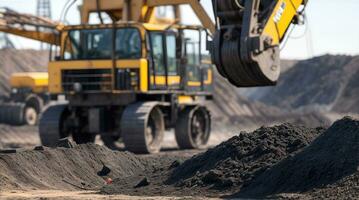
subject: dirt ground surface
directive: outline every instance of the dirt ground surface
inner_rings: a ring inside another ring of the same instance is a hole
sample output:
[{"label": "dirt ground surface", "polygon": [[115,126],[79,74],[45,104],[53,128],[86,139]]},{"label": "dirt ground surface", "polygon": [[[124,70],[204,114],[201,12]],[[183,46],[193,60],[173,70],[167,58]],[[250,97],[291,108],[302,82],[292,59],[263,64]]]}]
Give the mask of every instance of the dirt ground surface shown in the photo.
[{"label": "dirt ground surface", "polygon": [[111,151],[105,147],[93,144],[79,145],[73,148],[37,148],[37,150],[19,150],[15,153],[10,151],[0,153],[0,198],[14,199],[60,199],[72,197],[68,199],[201,199],[210,198],[263,198],[286,199],[321,199],[325,198],[334,199],[354,199],[359,196],[359,121],[348,117],[336,122],[329,128],[311,128],[290,124],[286,124],[270,127],[263,127],[251,133],[243,132],[220,144],[208,150],[198,151],[174,151],[169,149],[157,155],[136,155],[126,152]]},{"label": "dirt ground surface", "polygon": [[[359,122],[353,118],[347,118],[334,122],[351,112],[350,116],[358,116],[358,67],[359,57],[327,55],[304,61],[285,61],[284,73],[278,86],[273,88],[247,89],[245,95],[215,74],[214,91],[214,100],[208,104],[213,120],[213,133],[210,139],[208,149],[179,151],[172,131],[166,133],[162,152],[155,155],[136,155],[123,151],[112,151],[102,146],[102,142],[97,138],[96,144],[79,145],[74,148],[33,148],[40,145],[37,127],[14,127],[0,124],[0,149],[11,149],[0,152],[0,199],[182,199],[237,198],[304,199],[357,199],[359,195]],[[46,71],[47,59],[47,52],[5,49],[0,52],[0,97],[9,91],[8,79],[13,72],[34,71]]]},{"label": "dirt ground surface", "polygon": [[71,191],[49,190],[42,190],[22,191],[18,191],[14,191],[2,192],[0,194],[0,199],[9,200],[21,200],[38,199],[42,200],[46,199],[57,200],[90,200],[94,199],[99,200],[208,200],[215,200],[219,198],[195,197],[165,197],[161,196],[145,197],[138,196],[118,195],[104,195],[100,194],[96,191]]}]

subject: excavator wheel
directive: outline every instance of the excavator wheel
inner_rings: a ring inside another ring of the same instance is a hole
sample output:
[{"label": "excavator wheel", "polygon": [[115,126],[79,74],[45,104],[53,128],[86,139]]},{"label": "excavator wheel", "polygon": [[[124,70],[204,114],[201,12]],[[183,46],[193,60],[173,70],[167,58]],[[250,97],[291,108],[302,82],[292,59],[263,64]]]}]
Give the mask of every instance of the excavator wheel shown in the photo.
[{"label": "excavator wheel", "polygon": [[67,104],[62,104],[60,105],[56,105],[48,107],[43,113],[39,123],[39,133],[42,145],[50,147],[54,147],[60,139],[66,137],[63,133],[64,121],[67,115]]},{"label": "excavator wheel", "polygon": [[83,133],[84,127],[80,128],[72,128],[68,125],[74,121],[70,117],[70,112],[69,112],[67,104],[62,104],[58,105],[55,105],[48,107],[41,117],[39,125],[39,132],[41,141],[43,146],[53,147],[57,144],[60,139],[68,137],[72,137],[77,144],[92,143],[95,141],[95,135],[84,132]]},{"label": "excavator wheel", "polygon": [[162,112],[158,106],[158,102],[141,102],[130,105],[125,109],[121,119],[121,132],[126,149],[132,152],[137,153],[157,153],[160,151],[162,142],[164,137],[164,131],[165,127],[164,122],[164,118]]},{"label": "excavator wheel", "polygon": [[188,107],[181,111],[175,127],[175,135],[178,146],[182,149],[198,149],[202,148],[207,145],[210,136],[211,126],[211,120],[209,111],[204,107],[198,106],[196,107]]},{"label": "excavator wheel", "polygon": [[20,126],[25,124],[24,116],[25,104],[21,103],[7,103],[0,105],[0,123],[12,125],[16,126]]}]

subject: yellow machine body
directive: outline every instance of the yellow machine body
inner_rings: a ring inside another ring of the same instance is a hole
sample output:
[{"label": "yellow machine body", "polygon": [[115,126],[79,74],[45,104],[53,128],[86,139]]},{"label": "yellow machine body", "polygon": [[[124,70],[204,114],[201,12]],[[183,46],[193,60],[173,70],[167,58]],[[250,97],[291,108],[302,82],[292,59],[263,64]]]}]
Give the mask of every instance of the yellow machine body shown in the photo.
[{"label": "yellow machine body", "polygon": [[[181,84],[183,78],[179,74],[175,75],[151,75],[149,71],[150,69],[148,58],[148,42],[146,42],[146,32],[153,31],[163,33],[171,29],[192,29],[194,30],[201,27],[193,26],[165,25],[144,23],[122,23],[120,22],[116,24],[88,25],[71,26],[65,27],[61,35],[61,57],[63,57],[67,52],[72,50],[66,47],[66,42],[68,37],[69,31],[76,30],[94,30],[109,29],[134,28],[139,31],[141,37],[142,53],[141,58],[135,59],[118,59],[114,60],[110,59],[86,60],[65,60],[53,61],[49,63],[48,71],[49,73],[49,92],[52,94],[63,94],[61,93],[75,94],[75,91],[65,91],[63,85],[64,86],[62,73],[66,70],[109,70],[108,74],[101,76],[105,77],[109,77],[108,82],[103,84],[100,90],[95,92],[104,93],[111,93],[115,94],[124,93],[151,93],[156,92],[158,93],[169,92],[164,90],[151,90],[150,85],[155,84],[160,87],[166,86],[169,88]],[[119,90],[114,87],[115,79],[113,76],[115,70],[133,70],[137,72],[138,82],[133,82],[133,90]],[[199,81],[188,80],[185,84],[189,87],[210,87],[213,83],[213,75],[212,68],[208,68],[205,80]],[[190,92],[186,91],[174,90],[172,88],[171,92],[177,92],[182,94],[181,101],[188,103],[189,99],[193,100],[196,98],[183,98]],[[200,62],[205,65],[209,65],[211,64],[204,60]],[[209,94],[212,92],[203,90],[200,92]],[[196,93],[191,92],[191,95],[195,95]]]},{"label": "yellow machine body", "polygon": [[15,73],[11,76],[10,80],[10,84],[11,88],[27,88],[31,89],[34,93],[43,93],[48,91],[49,78],[48,73],[44,72],[36,72],[32,73]]},{"label": "yellow machine body", "polygon": [[278,0],[278,1],[264,29],[263,34],[272,38],[272,45],[279,45],[280,42],[284,37],[288,29],[288,28],[292,23],[293,17],[298,14],[298,10],[303,4],[304,0]]}]

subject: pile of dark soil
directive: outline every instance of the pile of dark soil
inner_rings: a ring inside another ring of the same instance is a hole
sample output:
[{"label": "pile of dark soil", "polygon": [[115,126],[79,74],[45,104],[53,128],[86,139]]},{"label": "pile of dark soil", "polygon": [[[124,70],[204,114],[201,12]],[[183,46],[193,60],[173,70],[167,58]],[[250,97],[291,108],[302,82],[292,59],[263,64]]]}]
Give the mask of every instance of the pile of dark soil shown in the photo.
[{"label": "pile of dark soil", "polygon": [[146,160],[154,163],[143,172],[130,177],[122,177],[115,179],[113,184],[105,186],[101,189],[101,193],[106,194],[125,194],[129,195],[160,196],[166,195],[177,196],[191,196],[204,195],[208,197],[217,197],[223,195],[233,194],[243,185],[262,173],[273,165],[290,155],[295,153],[306,146],[324,130],[321,128],[306,128],[289,124],[282,125],[269,128],[263,127],[252,133],[246,133],[244,132],[237,136],[204,153],[195,156],[184,161],[180,157],[175,160],[172,157],[165,159],[165,157],[160,158],[160,163],[156,162],[156,159]]},{"label": "pile of dark soil", "polygon": [[287,124],[271,127],[263,127],[251,133],[242,132],[240,135],[236,136],[212,149],[202,154],[200,154],[186,161],[174,171],[170,178],[169,182],[174,183],[178,186],[193,187],[198,186],[202,187],[209,186],[215,189],[224,189],[234,187],[238,190],[243,186],[251,182],[253,178],[258,176],[285,158],[296,153],[305,147],[320,134],[325,130],[322,128],[308,128]]},{"label": "pile of dark soil", "polygon": [[145,167],[141,160],[131,153],[123,152],[115,152],[98,145],[89,144],[87,145],[80,145],[70,149],[63,148],[51,149],[47,148],[29,151],[23,151],[15,153],[0,153],[0,190],[22,189],[38,189],[77,190],[81,189],[88,190],[94,190],[98,189],[104,185],[107,178],[124,177],[133,175],[143,171]]},{"label": "pile of dark soil", "polygon": [[255,178],[240,194],[242,196],[265,196],[282,193],[304,193],[316,197],[335,197],[357,198],[359,195],[359,173],[358,169],[359,163],[359,121],[348,117],[334,123],[327,131],[320,136],[308,147],[298,154],[283,161],[261,175]]}]

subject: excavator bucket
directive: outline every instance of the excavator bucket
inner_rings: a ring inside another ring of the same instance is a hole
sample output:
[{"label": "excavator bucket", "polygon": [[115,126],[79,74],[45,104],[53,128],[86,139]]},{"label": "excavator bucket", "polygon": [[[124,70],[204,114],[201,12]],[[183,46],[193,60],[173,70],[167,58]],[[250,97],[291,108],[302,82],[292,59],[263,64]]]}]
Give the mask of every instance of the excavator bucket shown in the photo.
[{"label": "excavator bucket", "polygon": [[306,2],[302,0],[279,0],[275,1],[269,0],[213,0],[214,11],[217,18],[217,31],[214,37],[212,52],[212,59],[221,75],[228,79],[234,85],[240,87],[268,86],[275,85],[280,75],[280,63],[279,46],[288,29],[295,19],[299,14],[298,10]]}]

